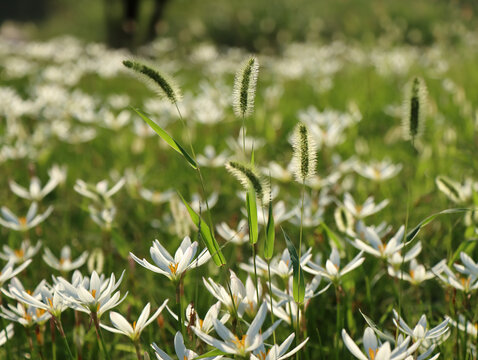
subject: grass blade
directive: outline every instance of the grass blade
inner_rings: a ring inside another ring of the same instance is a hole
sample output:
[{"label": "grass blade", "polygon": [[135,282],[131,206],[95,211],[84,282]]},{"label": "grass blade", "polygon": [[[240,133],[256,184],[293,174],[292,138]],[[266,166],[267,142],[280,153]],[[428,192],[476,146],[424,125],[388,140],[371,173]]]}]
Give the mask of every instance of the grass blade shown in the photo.
[{"label": "grass blade", "polygon": [[295,302],[299,303],[303,303],[305,295],[305,279],[303,271],[300,265],[300,261],[295,248],[293,244],[288,236],[283,229],[282,229],[286,243],[290,256],[293,268],[293,297]]},{"label": "grass blade", "polygon": [[186,207],[191,218],[193,222],[198,228],[200,232],[202,238],[216,265],[219,266],[225,265],[226,262],[221,250],[212,232],[209,227],[184,199],[180,193],[179,195],[182,201]]},{"label": "grass blade", "polygon": [[195,169],[198,167],[195,161],[177,141],[175,140],[163,129],[140,110],[135,108],[131,108],[159,135],[169,146],[179,153],[185,158],[189,165]]},{"label": "grass blade", "polygon": [[266,239],[264,249],[264,256],[266,260],[270,260],[272,258],[274,249],[275,235],[275,225],[273,216],[272,205],[272,201],[269,202],[268,220],[266,228]]}]

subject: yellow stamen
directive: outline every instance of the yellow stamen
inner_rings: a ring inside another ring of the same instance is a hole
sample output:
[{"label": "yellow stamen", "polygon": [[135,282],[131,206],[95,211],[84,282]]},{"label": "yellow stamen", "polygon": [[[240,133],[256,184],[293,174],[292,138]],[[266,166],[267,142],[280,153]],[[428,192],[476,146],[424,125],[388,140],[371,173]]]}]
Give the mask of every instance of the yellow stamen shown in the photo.
[{"label": "yellow stamen", "polygon": [[49,301],[50,307],[54,308],[53,307],[53,303],[51,298],[48,298],[48,303]]},{"label": "yellow stamen", "polygon": [[409,270],[411,271],[409,272],[412,279],[414,278],[414,271],[413,270]]},{"label": "yellow stamen", "polygon": [[91,289],[91,293],[94,298],[96,297],[96,289],[93,289],[92,291]]},{"label": "yellow stamen", "polygon": [[383,253],[385,251],[386,247],[385,245],[381,244],[378,246],[380,252]]},{"label": "yellow stamen", "polygon": [[236,336],[235,335],[235,339],[231,341],[238,347],[238,348],[243,349],[245,348],[245,344],[246,336],[248,335],[243,335],[241,340]]},{"label": "yellow stamen", "polygon": [[134,321],[133,324],[132,328],[133,326],[133,330],[136,330],[136,321]]},{"label": "yellow stamen", "polygon": [[24,253],[23,249],[17,249],[19,250],[15,250],[14,253],[17,258],[23,258],[24,254]]},{"label": "yellow stamen", "polygon": [[462,284],[466,289],[468,288],[470,284],[470,280],[472,279],[468,278],[460,278]]},{"label": "yellow stamen", "polygon": [[199,319],[199,323],[201,330],[203,325],[203,320]]},{"label": "yellow stamen", "polygon": [[37,309],[36,311],[36,315],[37,317],[41,317],[46,311],[43,309]]},{"label": "yellow stamen", "polygon": [[378,349],[374,351],[372,348],[369,348],[369,356],[371,360],[374,360]]},{"label": "yellow stamen", "polygon": [[26,217],[19,217],[18,219],[19,223],[21,226],[25,226],[27,224],[27,220]]},{"label": "yellow stamen", "polygon": [[363,208],[363,206],[361,205],[356,205],[355,208],[356,212],[360,214]]},{"label": "yellow stamen", "polygon": [[170,266],[168,266],[172,274],[176,274],[177,269],[179,264],[177,263],[174,264],[172,263],[170,264],[168,265]]}]

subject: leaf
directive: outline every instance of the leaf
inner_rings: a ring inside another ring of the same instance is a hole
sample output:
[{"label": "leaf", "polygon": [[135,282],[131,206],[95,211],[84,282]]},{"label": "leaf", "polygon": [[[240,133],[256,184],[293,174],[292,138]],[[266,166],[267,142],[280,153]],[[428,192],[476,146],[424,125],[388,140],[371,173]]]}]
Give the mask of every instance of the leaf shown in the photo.
[{"label": "leaf", "polygon": [[322,222],[321,225],[322,227],[325,231],[329,239],[333,241],[339,250],[344,250],[344,246],[342,241],[341,240],[325,223],[326,222]]},{"label": "leaf", "polygon": [[359,309],[360,312],[363,317],[370,328],[372,328],[375,333],[382,339],[388,341],[392,344],[396,343],[395,342],[395,338],[392,336],[381,331],[372,319],[371,319],[367,316]]},{"label": "leaf", "polygon": [[268,221],[266,229],[266,239],[264,249],[264,256],[266,260],[270,260],[273,256],[274,249],[275,235],[275,225],[273,216],[272,205],[272,201],[269,202]]},{"label": "leaf", "polygon": [[215,349],[208,352],[194,358],[195,359],[201,359],[210,357],[214,357],[223,355],[227,355],[229,354],[218,349]]},{"label": "leaf", "polygon": [[440,215],[449,214],[459,213],[464,212],[471,211],[471,209],[465,208],[454,208],[450,209],[447,209],[435,214],[429,216],[422,221],[413,229],[407,234],[406,238],[406,242],[409,242],[413,240],[417,235],[421,229],[423,227],[430,223],[432,221],[437,217]]},{"label": "leaf", "polygon": [[214,261],[217,266],[221,266],[226,264],[225,259],[219,246],[212,232],[209,227],[201,218],[190,206],[184,199],[181,194],[178,194],[186,207],[193,222],[198,228],[200,232],[202,238],[206,246]]},{"label": "leaf", "polygon": [[258,237],[258,221],[256,195],[254,188],[250,187],[246,195],[246,204],[248,219],[249,232],[250,244],[253,245],[257,243]]},{"label": "leaf", "polygon": [[474,240],[467,240],[462,242],[453,254],[451,258],[448,263],[448,266],[451,267],[454,262],[460,257],[460,253],[463,252],[470,254],[472,252],[476,245],[476,241]]},{"label": "leaf", "polygon": [[185,157],[189,165],[195,169],[197,169],[197,165],[195,161],[177,141],[173,139],[170,135],[157,124],[152,120],[145,115],[141,110],[135,108],[131,108],[159,135],[159,136],[170,145],[170,147]]},{"label": "leaf", "polygon": [[112,232],[111,230],[111,237],[115,245],[115,247],[119,254],[125,259],[129,256],[130,246],[127,242],[124,237],[121,236],[118,232],[113,230]]},{"label": "leaf", "polygon": [[293,298],[296,303],[303,303],[305,296],[305,279],[303,271],[300,265],[300,261],[295,248],[290,239],[283,229],[282,229],[288,250],[289,251],[293,268]]}]

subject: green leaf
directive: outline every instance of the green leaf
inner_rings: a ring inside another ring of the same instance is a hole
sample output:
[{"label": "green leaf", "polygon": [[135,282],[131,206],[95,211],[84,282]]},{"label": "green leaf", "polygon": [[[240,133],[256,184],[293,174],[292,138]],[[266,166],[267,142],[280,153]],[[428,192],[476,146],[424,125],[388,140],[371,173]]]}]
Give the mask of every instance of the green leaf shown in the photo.
[{"label": "green leaf", "polygon": [[344,249],[344,245],[342,240],[324,223],[326,222],[322,222],[320,225],[325,231],[329,239],[333,241],[338,249],[339,250],[343,251]]},{"label": "green leaf", "polygon": [[288,250],[289,251],[293,268],[293,298],[296,303],[303,303],[305,296],[305,277],[302,269],[300,265],[300,261],[295,248],[290,239],[283,229],[282,229]]},{"label": "green leaf", "polygon": [[264,249],[264,256],[266,260],[270,260],[273,256],[274,249],[275,235],[275,225],[273,216],[272,205],[272,201],[269,202],[268,221],[266,229],[266,239]]},{"label": "green leaf", "polygon": [[214,261],[217,266],[221,266],[226,264],[226,262],[218,243],[209,227],[184,199],[181,194],[178,194],[186,207],[193,222],[198,228],[200,232],[202,238],[206,246]]},{"label": "green leaf", "polygon": [[451,267],[455,261],[459,259],[461,251],[469,254],[472,253],[476,245],[476,241],[474,240],[467,240],[462,242],[453,254],[451,258],[448,262],[448,266]]},{"label": "green leaf", "polygon": [[258,239],[258,222],[257,209],[256,194],[254,188],[250,187],[246,195],[246,205],[248,218],[249,234],[249,240],[251,245],[256,244]]},{"label": "green leaf", "polygon": [[170,147],[182,155],[187,161],[189,165],[195,169],[198,167],[195,161],[177,141],[173,139],[170,135],[157,124],[143,113],[141,110],[135,108],[131,108],[159,135],[159,136],[170,145]]},{"label": "green leaf", "polygon": [[454,208],[450,209],[447,209],[435,214],[429,216],[422,221],[413,229],[408,233],[406,237],[406,241],[409,242],[413,240],[417,235],[421,229],[432,221],[437,217],[441,215],[448,214],[460,213],[464,212],[471,211],[471,209],[465,208]]},{"label": "green leaf", "polygon": [[214,357],[224,355],[228,355],[228,353],[222,351],[217,349],[215,349],[194,358],[195,359],[201,359],[209,357]]},{"label": "green leaf", "polygon": [[374,321],[372,320],[367,316],[359,309],[360,312],[363,317],[370,328],[372,328],[377,335],[379,335],[380,338],[390,342],[390,343],[394,344],[395,342],[395,338],[392,336],[381,331]]}]

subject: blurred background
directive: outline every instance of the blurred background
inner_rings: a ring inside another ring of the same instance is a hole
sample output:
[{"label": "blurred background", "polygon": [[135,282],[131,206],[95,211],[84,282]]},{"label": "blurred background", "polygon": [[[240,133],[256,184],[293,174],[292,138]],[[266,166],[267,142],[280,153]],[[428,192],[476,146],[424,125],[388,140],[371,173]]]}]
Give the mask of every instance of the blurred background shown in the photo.
[{"label": "blurred background", "polygon": [[[0,2],[0,21],[2,35],[15,38],[46,39],[59,35],[70,34],[88,41],[104,42],[113,48],[126,47],[131,49],[161,37],[172,38],[183,44],[199,41],[210,41],[216,44],[244,48],[248,50],[274,53],[281,50],[283,44],[298,41],[332,40],[343,37],[362,42],[375,42],[384,33],[395,33],[394,42],[418,45],[428,45],[438,38],[447,36],[441,25],[451,21],[466,27],[475,27],[478,8],[478,0],[429,0],[425,1],[367,0],[317,0],[274,0],[273,5],[268,1],[246,0],[237,1],[219,0],[79,0],[18,0]],[[455,41],[450,33],[450,41]]]}]

